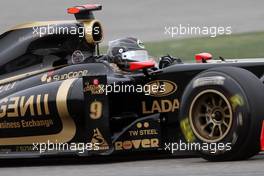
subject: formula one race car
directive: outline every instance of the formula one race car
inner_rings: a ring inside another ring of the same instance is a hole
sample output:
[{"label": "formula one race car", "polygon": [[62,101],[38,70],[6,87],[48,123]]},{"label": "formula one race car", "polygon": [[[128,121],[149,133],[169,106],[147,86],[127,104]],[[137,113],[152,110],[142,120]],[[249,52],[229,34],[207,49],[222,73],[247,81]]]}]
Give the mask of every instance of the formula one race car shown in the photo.
[{"label": "formula one race car", "polygon": [[[225,59],[213,60],[211,55],[207,53],[202,53],[195,56],[198,63],[183,64],[181,60],[166,56],[161,58],[158,69],[152,60],[146,59],[143,50],[135,52],[123,52],[122,48],[117,50],[123,58],[130,57],[135,59],[131,62],[122,63],[126,70],[121,72],[114,69],[105,57],[99,54],[99,44],[102,40],[103,34],[101,23],[95,19],[92,12],[101,9],[101,5],[85,5],[69,8],[68,13],[75,15],[77,21],[64,21],[38,22],[19,26],[1,35],[0,40],[0,151],[1,157],[38,157],[66,155],[84,156],[91,156],[150,153],[172,155],[181,150],[193,150],[197,152],[204,158],[211,161],[241,160],[256,155],[260,150],[264,150],[264,132],[262,123],[264,119],[264,89],[263,85],[264,75],[264,59],[249,59],[229,60]],[[137,45],[144,48],[139,40]]]}]

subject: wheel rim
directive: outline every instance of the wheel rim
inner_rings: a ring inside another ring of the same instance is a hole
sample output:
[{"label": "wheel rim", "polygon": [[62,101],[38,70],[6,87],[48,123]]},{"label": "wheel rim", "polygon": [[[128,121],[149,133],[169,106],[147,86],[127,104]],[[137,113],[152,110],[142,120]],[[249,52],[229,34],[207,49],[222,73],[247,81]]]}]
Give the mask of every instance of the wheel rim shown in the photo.
[{"label": "wheel rim", "polygon": [[226,97],[221,93],[215,90],[207,90],[198,94],[194,99],[191,105],[189,113],[190,123],[193,131],[198,138],[203,141],[210,143],[219,141],[223,139],[227,135],[231,128],[233,119],[232,109],[230,104]]}]

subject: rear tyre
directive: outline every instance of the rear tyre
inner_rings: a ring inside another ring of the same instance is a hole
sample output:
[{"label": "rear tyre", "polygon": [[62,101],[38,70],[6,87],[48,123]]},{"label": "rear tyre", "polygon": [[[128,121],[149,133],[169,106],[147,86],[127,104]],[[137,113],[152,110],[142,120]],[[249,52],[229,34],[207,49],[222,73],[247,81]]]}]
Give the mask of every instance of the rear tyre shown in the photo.
[{"label": "rear tyre", "polygon": [[221,67],[208,70],[202,73],[193,79],[187,87],[183,95],[181,107],[180,122],[182,131],[187,141],[190,142],[199,143],[200,145],[199,151],[202,157],[210,161],[218,161],[241,160],[246,159],[255,155],[259,152],[260,148],[261,121],[264,117],[264,107],[261,106],[264,104],[264,87],[260,80],[255,75],[248,71],[240,68],[230,67]]}]

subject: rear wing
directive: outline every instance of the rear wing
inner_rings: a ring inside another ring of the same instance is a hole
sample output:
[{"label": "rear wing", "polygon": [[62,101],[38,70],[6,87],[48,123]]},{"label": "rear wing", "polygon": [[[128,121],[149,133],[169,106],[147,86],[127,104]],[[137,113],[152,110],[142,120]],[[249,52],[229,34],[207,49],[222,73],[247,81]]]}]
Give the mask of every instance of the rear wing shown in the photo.
[{"label": "rear wing", "polygon": [[77,20],[81,20],[94,19],[94,16],[92,12],[95,11],[102,10],[102,5],[96,4],[87,4],[85,5],[81,5],[72,7],[67,9],[67,12],[70,14],[74,14],[76,19]]}]

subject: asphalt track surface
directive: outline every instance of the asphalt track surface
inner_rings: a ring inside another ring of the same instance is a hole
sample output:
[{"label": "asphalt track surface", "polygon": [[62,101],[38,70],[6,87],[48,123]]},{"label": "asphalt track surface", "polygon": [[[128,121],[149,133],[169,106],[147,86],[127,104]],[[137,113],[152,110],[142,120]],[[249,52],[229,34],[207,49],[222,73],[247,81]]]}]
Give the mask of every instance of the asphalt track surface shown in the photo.
[{"label": "asphalt track surface", "polygon": [[38,176],[77,176],[195,176],[193,175],[203,176],[263,176],[264,172],[264,155],[260,155],[246,161],[232,162],[207,162],[200,158],[182,158],[184,157],[169,159],[136,160],[130,160],[124,159],[120,159],[116,161],[112,160],[108,162],[105,160],[99,164],[97,162],[85,161],[75,161],[67,162],[58,160],[56,163],[42,164],[39,165],[35,163],[34,165],[23,162],[6,167],[6,166],[0,168],[0,176],[32,176],[30,175]]},{"label": "asphalt track surface", "polygon": [[[180,24],[187,24],[201,26],[214,26],[215,25],[232,26],[232,33],[259,31],[264,30],[264,25],[263,21],[264,17],[264,0],[221,0],[217,1],[209,0],[168,0],[164,1],[160,0],[97,0],[88,1],[81,0],[0,0],[0,31],[3,32],[8,29],[17,24],[29,21],[59,19],[57,20],[73,19],[73,17],[65,13],[65,8],[73,5],[91,2],[103,3],[103,12],[96,12],[96,16],[102,21],[105,29],[105,39],[106,41],[125,36],[136,36],[147,41],[153,41],[167,39],[171,38],[164,34],[164,26],[174,26]],[[60,159],[52,162],[48,161],[39,164],[31,161],[25,162],[16,161],[15,163],[7,164],[5,160],[0,162],[0,176],[58,176],[62,175],[67,176],[134,176],[140,175],[145,176],[173,176],[177,175],[182,176],[192,175],[209,176],[223,176],[227,175],[250,176],[264,175],[264,155],[259,155],[247,161],[233,162],[211,163],[205,161],[199,158],[179,158],[167,159],[125,160],[96,162],[71,160],[65,163],[65,160]]]}]

